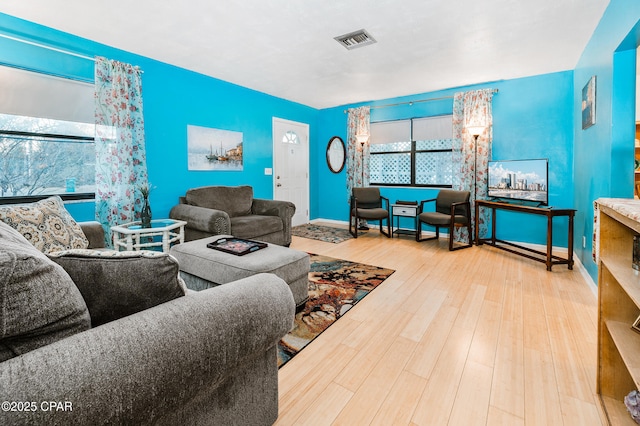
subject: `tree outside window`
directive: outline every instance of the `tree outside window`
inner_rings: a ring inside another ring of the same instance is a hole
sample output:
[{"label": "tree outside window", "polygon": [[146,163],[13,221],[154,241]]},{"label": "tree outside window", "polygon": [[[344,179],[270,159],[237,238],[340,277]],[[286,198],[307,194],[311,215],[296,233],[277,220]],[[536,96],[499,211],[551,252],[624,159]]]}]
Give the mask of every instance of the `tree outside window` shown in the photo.
[{"label": "tree outside window", "polygon": [[73,195],[77,198],[92,198],[95,188],[95,165],[94,124],[79,123],[50,119],[0,114],[0,202],[6,202],[8,198],[28,198],[52,195]]}]

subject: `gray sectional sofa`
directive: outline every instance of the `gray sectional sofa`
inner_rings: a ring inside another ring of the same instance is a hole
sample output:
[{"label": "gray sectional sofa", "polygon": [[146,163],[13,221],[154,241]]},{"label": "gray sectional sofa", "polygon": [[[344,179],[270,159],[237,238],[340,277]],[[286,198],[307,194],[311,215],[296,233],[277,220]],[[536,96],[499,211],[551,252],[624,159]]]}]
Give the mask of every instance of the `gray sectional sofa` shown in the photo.
[{"label": "gray sectional sofa", "polygon": [[[4,401],[0,415],[1,425],[94,425],[107,424],[130,425],[158,424],[175,425],[268,425],[275,421],[278,414],[276,343],[293,327],[294,301],[288,285],[274,274],[259,274],[225,285],[198,292],[186,292],[179,278],[177,261],[167,254],[103,254],[75,248],[45,254],[37,249],[12,227],[0,221],[0,326],[0,401]],[[100,225],[90,224],[83,227],[91,241],[101,244]],[[133,299],[144,308],[131,314]],[[129,292],[143,293],[139,298]],[[109,277],[116,270],[118,277]]]}]

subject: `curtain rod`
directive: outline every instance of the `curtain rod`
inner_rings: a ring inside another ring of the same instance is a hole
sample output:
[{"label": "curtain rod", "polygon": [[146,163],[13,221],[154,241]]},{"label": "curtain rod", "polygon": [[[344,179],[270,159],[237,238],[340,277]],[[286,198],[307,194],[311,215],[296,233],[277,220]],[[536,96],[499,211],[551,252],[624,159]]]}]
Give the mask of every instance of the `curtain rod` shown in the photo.
[{"label": "curtain rod", "polygon": [[[53,51],[76,57],[83,59],[89,60],[95,62],[96,58],[62,49],[35,42],[12,36],[6,34],[0,33],[0,37],[23,43]],[[138,72],[143,73],[138,66],[133,66]]]},{"label": "curtain rod", "polygon": [[[450,99],[453,99],[453,96],[444,96],[446,97],[432,98],[419,100],[402,102],[397,103],[380,105],[376,105],[370,106],[370,109],[382,108],[399,106],[404,105],[412,105],[416,103],[435,101]],[[494,94],[499,92],[499,89],[494,89],[493,92]],[[342,111],[345,113],[347,113],[349,109]]]}]

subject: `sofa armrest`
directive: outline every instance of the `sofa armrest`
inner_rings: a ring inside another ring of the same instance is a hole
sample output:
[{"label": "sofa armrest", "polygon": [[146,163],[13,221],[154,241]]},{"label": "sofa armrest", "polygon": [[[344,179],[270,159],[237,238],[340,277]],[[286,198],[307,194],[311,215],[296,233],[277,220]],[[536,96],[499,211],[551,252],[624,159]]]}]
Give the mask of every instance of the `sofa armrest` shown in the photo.
[{"label": "sofa armrest", "polygon": [[[0,424],[152,424],[168,418],[211,388],[223,385],[226,377],[236,374],[242,366],[273,347],[292,328],[295,308],[293,297],[286,283],[273,274],[260,274],[234,282],[192,294],[78,334],[4,362],[0,364],[0,400],[5,401],[35,402],[36,411],[0,411]],[[67,410],[42,410],[50,400],[66,404]]]},{"label": "sofa armrest", "polygon": [[187,221],[187,227],[196,230],[209,233],[213,235],[224,234],[231,234],[231,224],[229,216],[226,212],[220,210],[212,209],[186,204],[177,204],[171,210],[169,216],[174,219]]},{"label": "sofa armrest", "polygon": [[283,222],[283,229],[285,237],[285,246],[288,246],[291,242],[291,220],[296,211],[296,207],[293,203],[286,201],[254,198],[252,205],[252,214],[271,216],[279,216]]},{"label": "sofa armrest", "polygon": [[88,248],[94,249],[105,248],[105,237],[104,230],[102,226],[99,222],[95,221],[87,221],[85,222],[79,222],[80,227],[87,238],[89,242]]}]

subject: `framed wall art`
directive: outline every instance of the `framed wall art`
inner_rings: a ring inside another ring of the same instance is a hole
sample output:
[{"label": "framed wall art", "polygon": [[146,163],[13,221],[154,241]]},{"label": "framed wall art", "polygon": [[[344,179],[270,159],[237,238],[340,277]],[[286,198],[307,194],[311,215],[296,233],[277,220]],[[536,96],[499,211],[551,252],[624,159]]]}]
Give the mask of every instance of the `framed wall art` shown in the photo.
[{"label": "framed wall art", "polygon": [[594,74],[589,80],[582,90],[582,102],[581,106],[582,114],[582,128],[583,130],[588,128],[595,124],[596,120],[596,77]]},{"label": "framed wall art", "polygon": [[215,170],[224,171],[243,171],[243,133],[239,132],[219,129],[188,125],[187,132],[188,170],[203,171],[211,171]]}]

